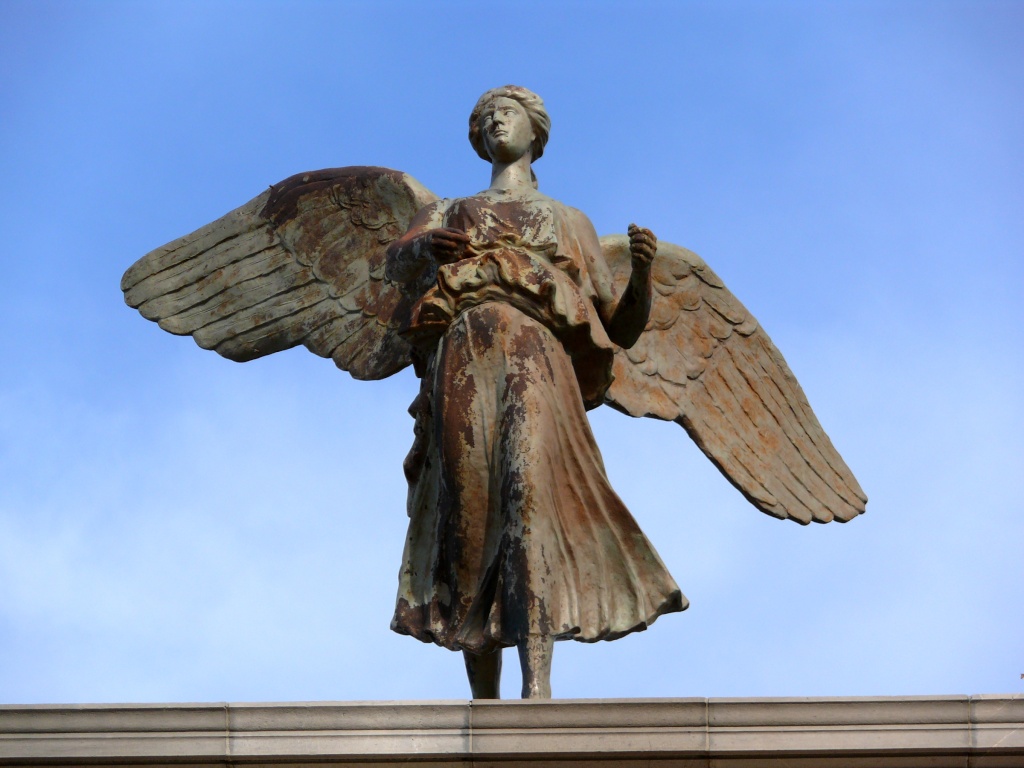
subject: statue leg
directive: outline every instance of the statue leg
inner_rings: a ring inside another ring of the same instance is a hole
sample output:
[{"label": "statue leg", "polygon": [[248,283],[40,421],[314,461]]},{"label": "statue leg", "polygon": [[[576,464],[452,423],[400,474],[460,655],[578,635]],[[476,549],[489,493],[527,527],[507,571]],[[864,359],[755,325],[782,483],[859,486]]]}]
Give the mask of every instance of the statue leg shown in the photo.
[{"label": "statue leg", "polygon": [[518,647],[523,679],[522,698],[527,699],[551,699],[550,677],[554,640],[551,636],[544,635],[529,635]]},{"label": "statue leg", "polygon": [[473,699],[500,699],[501,648],[498,648],[491,653],[474,654],[468,651],[463,651],[467,673]]}]

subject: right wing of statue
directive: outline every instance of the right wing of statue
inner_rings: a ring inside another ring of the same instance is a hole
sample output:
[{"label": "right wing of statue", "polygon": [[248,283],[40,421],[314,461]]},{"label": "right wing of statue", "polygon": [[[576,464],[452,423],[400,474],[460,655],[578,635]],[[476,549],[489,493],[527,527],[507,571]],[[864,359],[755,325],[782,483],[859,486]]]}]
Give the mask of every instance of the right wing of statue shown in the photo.
[{"label": "right wing of statue", "polygon": [[410,346],[395,332],[410,309],[406,295],[383,282],[387,246],[406,231],[415,212],[438,198],[409,176],[386,168],[349,167],[298,174],[280,183],[221,218],[144,256],[126,272],[121,282],[127,303],[171,333],[193,336],[198,345],[236,361],[246,361],[301,344],[359,379],[381,379],[410,364]]},{"label": "right wing of statue", "polygon": [[[866,495],[818,422],[798,382],[775,345],[753,317],[698,255],[676,245],[661,242],[652,266],[653,294],[651,314],[645,330],[632,348],[615,350],[614,380],[605,398],[608,405],[635,417],[647,416],[679,423],[732,484],[758,509],[775,517],[801,522],[848,521],[866,510]],[[620,291],[630,277],[629,239],[623,235],[601,237],[601,247]]]}]

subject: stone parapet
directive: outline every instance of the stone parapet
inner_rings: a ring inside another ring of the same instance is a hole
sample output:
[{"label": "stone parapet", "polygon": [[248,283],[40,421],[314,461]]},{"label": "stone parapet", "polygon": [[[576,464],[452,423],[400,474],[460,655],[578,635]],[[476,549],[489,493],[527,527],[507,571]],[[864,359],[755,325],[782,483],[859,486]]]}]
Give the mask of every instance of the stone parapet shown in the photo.
[{"label": "stone parapet", "polygon": [[105,765],[170,766],[256,765],[433,766],[672,766],[759,767],[764,766],[867,767],[1024,766],[1024,695],[981,695],[969,696],[740,699],[633,699],[611,700],[367,702],[343,703],[75,705],[0,706],[0,766]]}]

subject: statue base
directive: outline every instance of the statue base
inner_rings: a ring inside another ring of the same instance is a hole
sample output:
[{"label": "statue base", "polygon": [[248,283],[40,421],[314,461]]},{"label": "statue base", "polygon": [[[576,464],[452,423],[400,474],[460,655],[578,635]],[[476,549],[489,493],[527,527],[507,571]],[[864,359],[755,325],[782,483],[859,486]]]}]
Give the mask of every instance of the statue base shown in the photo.
[{"label": "statue base", "polygon": [[765,766],[841,766],[845,768],[899,766],[1024,766],[1024,695],[744,699],[674,699],[453,701],[255,704],[0,705],[0,766],[76,765],[207,766],[230,764],[296,766],[315,763],[350,766],[535,766]]}]

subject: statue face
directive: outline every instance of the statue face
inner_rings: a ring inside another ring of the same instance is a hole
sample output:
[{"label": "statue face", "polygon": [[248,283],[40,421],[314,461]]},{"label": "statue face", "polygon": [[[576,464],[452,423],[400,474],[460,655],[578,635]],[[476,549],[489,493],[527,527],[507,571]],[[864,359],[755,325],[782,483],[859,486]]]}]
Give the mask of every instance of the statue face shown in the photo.
[{"label": "statue face", "polygon": [[509,163],[519,159],[528,152],[535,137],[526,109],[516,100],[502,97],[493,100],[481,117],[481,130],[484,140],[484,145],[492,161]]}]

